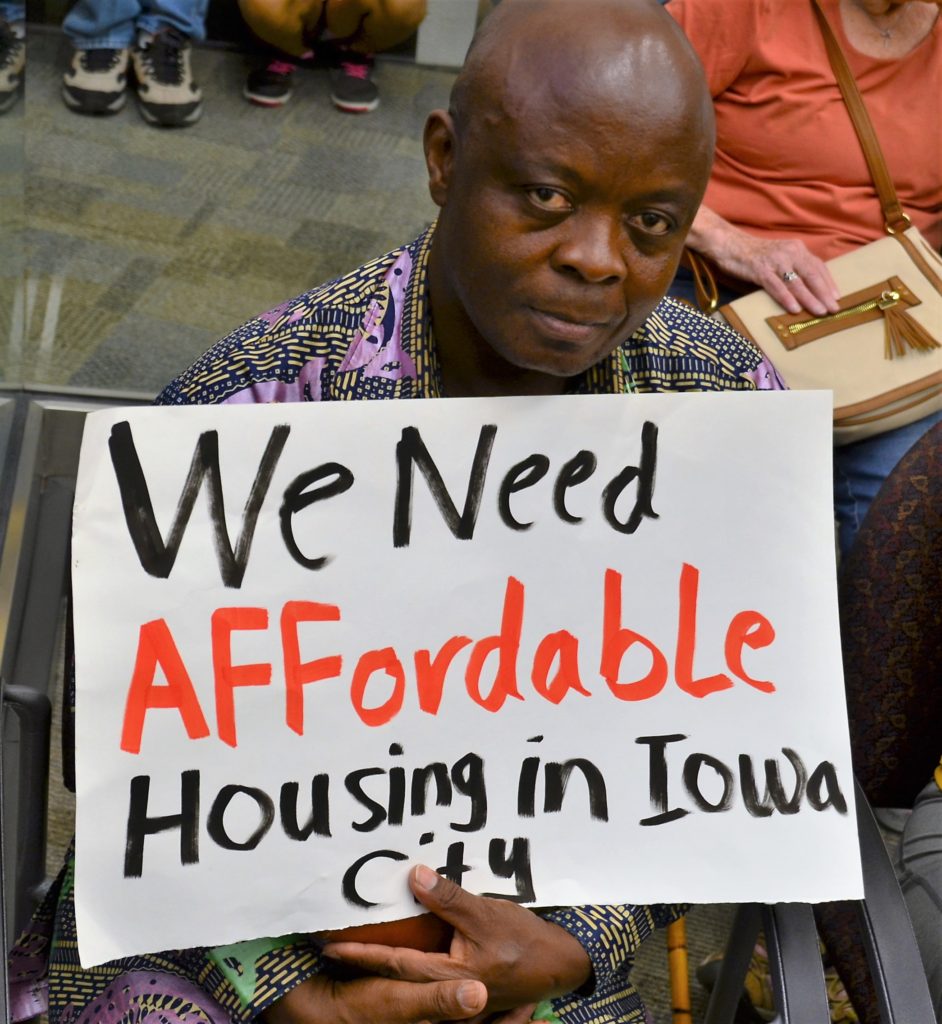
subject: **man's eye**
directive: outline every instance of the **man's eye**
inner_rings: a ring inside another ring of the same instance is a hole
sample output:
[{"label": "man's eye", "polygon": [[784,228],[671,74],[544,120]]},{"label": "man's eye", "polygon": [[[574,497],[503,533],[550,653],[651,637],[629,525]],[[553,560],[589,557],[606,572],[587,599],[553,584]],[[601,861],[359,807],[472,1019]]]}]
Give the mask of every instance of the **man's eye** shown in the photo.
[{"label": "man's eye", "polygon": [[569,200],[564,194],[553,188],[545,186],[537,186],[526,189],[527,197],[540,209],[552,212],[565,212],[571,210],[571,204]]},{"label": "man's eye", "polygon": [[646,233],[654,235],[664,235],[669,233],[674,227],[674,222],[666,216],[656,211],[645,211],[632,218],[632,221],[642,228]]}]

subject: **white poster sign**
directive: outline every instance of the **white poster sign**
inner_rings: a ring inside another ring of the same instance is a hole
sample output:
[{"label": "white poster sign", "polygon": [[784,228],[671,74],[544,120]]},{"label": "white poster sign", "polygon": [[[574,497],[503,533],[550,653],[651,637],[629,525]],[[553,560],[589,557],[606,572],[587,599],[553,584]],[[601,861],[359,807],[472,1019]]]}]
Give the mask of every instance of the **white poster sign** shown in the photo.
[{"label": "white poster sign", "polygon": [[838,628],[831,501],[830,396],[823,392],[457,400],[106,410],[87,418],[75,507],[73,557],[77,675],[77,916],[82,960],[87,966],[123,955],[401,918],[417,913],[405,880],[411,864],[424,861],[472,890],[536,905],[678,901],[821,901],[861,895]]}]

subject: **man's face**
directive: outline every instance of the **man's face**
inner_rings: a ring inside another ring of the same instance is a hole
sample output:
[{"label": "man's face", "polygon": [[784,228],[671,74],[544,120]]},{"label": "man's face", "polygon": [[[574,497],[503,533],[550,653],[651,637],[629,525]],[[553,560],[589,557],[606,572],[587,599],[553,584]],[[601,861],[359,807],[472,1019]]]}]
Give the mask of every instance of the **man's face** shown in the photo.
[{"label": "man's face", "polygon": [[593,104],[588,97],[574,98],[543,93],[544,98],[506,104],[492,117],[477,115],[456,138],[440,189],[433,174],[432,195],[442,208],[438,230],[448,287],[471,344],[485,343],[512,366],[560,377],[573,377],[602,359],[645,321],[670,284],[709,172],[709,145],[698,132],[691,132],[669,105],[632,118],[621,104]]}]

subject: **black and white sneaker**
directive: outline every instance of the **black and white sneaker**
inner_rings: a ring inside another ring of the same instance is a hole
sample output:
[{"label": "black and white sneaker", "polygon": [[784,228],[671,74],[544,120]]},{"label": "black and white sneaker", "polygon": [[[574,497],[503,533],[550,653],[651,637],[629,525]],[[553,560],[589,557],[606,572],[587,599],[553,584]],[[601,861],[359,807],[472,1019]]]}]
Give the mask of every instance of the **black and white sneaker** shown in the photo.
[{"label": "black and white sneaker", "polygon": [[349,50],[340,50],[337,56],[336,66],[329,70],[330,98],[337,109],[350,113],[365,113],[376,109],[379,103],[379,93],[372,76],[374,65],[374,58],[370,55],[359,54]]},{"label": "black and white sneaker", "polygon": [[255,104],[266,107],[280,107],[287,103],[293,92],[293,76],[297,68],[296,64],[280,59],[272,59],[265,66],[257,68],[249,72],[243,90],[245,98]]},{"label": "black and white sneaker", "polygon": [[93,115],[113,114],[121,110],[126,101],[127,79],[129,52],[127,48],[115,49],[92,49],[75,51],[69,68],[63,76],[62,94],[67,107],[79,113]]},{"label": "black and white sneaker", "polygon": [[202,95],[199,87],[193,79],[190,64],[190,45],[188,39],[174,28],[170,27],[153,34],[141,33],[131,53],[140,113],[149,124],[165,127],[179,127],[191,125],[199,119],[202,111]]},{"label": "black and white sneaker", "polygon": [[0,114],[4,113],[12,107],[21,94],[25,65],[25,36],[20,22],[15,26],[0,18]]}]

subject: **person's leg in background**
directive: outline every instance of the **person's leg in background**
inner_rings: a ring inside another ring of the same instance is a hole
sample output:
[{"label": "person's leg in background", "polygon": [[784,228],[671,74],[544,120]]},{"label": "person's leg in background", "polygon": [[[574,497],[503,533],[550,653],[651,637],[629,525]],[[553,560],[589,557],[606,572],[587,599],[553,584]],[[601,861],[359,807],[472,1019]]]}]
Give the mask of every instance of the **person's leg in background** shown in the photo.
[{"label": "person's leg in background", "polygon": [[139,0],[79,0],[63,20],[62,28],[74,46],[72,61],[63,78],[62,95],[67,106],[78,113],[98,115],[115,113],[125,106],[130,48],[134,39],[135,21],[141,10]]},{"label": "person's leg in background", "polygon": [[375,53],[389,49],[410,37],[418,28],[426,14],[426,0],[329,0],[327,23],[328,38],[336,40],[336,61],[329,73],[331,100],[337,109],[350,113],[371,112],[379,104],[379,93],[373,77]]},{"label": "person's leg in background", "polygon": [[[941,425],[924,431],[887,478],[840,569],[839,590],[843,660],[852,759],[855,775],[874,808],[915,808],[900,849],[902,865],[931,884],[920,892],[907,892],[907,900],[919,899],[920,916],[913,912],[913,922],[935,951],[936,971],[939,963],[938,937],[942,934],[942,904],[931,899],[932,872],[937,886],[942,880],[942,831],[932,831],[931,819],[938,821],[938,809],[928,798],[942,780],[942,772],[935,771],[942,742],[938,725],[942,718],[942,441]],[[853,907],[827,902],[816,907],[822,937],[863,1024],[878,1024],[880,1017]]]},{"label": "person's leg in background", "polygon": [[330,43],[334,51],[330,73],[331,99],[337,108],[346,112],[361,113],[375,109],[379,101],[379,93],[372,76],[375,53],[391,48],[409,38],[417,29],[426,14],[426,0],[312,0],[304,6],[280,0],[239,0],[243,16],[255,35],[279,51],[278,57],[267,65],[268,70],[282,81],[269,82],[259,70],[251,73],[245,89],[246,98],[266,106],[281,105],[290,93],[290,78],[293,68],[285,56],[304,57],[320,43]]},{"label": "person's leg in background", "polygon": [[202,93],[193,76],[191,65],[191,43],[205,39],[205,22],[209,0],[143,0],[143,11],[137,22],[137,38],[132,53],[139,109],[145,120],[154,125],[166,127],[180,127],[193,124],[202,113]]},{"label": "person's leg in background", "polygon": [[934,777],[918,795],[904,830],[898,852],[898,873],[925,968],[934,1010],[938,1019],[942,1021],[942,762]]},{"label": "person's leg in background", "polygon": [[[669,297],[678,299],[686,302],[695,308],[700,309],[694,277],[689,268],[684,265],[680,265],[667,293]],[[715,282],[717,289],[717,305],[722,306],[740,297],[744,292],[735,290],[720,282]]]},{"label": "person's leg in background", "polygon": [[4,113],[12,107],[22,92],[23,79],[25,67],[25,2],[0,2],[0,114]]},{"label": "person's leg in background", "polygon": [[834,494],[839,546],[843,558],[849,551],[853,540],[873,500],[884,481],[906,452],[935,424],[942,421],[942,409],[912,424],[858,442],[834,448]]}]

